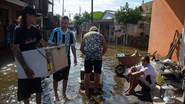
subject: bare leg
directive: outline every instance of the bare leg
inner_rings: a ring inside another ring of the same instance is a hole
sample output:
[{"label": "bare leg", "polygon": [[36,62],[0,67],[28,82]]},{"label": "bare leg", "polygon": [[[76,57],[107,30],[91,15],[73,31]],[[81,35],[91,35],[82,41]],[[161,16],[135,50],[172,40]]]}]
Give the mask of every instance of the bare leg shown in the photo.
[{"label": "bare leg", "polygon": [[41,93],[36,93],[36,102],[37,104],[41,104]]},{"label": "bare leg", "polygon": [[63,79],[63,92],[62,93],[63,97],[66,97],[66,92],[67,84],[68,80]]},{"label": "bare leg", "polygon": [[24,101],[24,104],[29,104],[29,98],[25,98],[27,99],[24,99],[23,103]]},{"label": "bare leg", "polygon": [[94,73],[95,74],[94,85],[95,83],[94,89],[94,93],[97,93],[98,91],[98,87],[100,80],[100,74]]},{"label": "bare leg", "polygon": [[58,101],[59,99],[57,91],[58,86],[58,82],[54,80],[53,79],[53,84],[55,95],[56,100]]},{"label": "bare leg", "polygon": [[129,88],[124,92],[126,93],[127,92],[132,88],[134,80],[134,76],[130,76],[130,84]]},{"label": "bare leg", "polygon": [[139,77],[133,76],[133,80],[134,78],[132,86],[128,92],[130,93],[131,91],[131,93],[134,92],[135,87],[139,84],[138,83]]},{"label": "bare leg", "polygon": [[89,90],[90,78],[91,73],[87,74],[85,74],[85,94],[89,94]]}]

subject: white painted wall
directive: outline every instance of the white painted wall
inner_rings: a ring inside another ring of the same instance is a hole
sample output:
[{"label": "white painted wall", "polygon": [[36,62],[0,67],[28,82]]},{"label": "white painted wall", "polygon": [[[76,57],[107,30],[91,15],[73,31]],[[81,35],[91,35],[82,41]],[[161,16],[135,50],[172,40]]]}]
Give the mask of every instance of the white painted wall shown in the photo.
[{"label": "white painted wall", "polygon": [[106,12],[101,19],[111,19],[115,18],[115,15],[110,13]]}]

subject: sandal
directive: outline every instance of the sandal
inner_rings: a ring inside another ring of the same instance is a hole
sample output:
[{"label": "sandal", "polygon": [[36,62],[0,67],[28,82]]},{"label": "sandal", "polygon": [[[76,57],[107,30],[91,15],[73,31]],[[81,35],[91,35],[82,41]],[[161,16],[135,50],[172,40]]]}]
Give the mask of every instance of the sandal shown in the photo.
[{"label": "sandal", "polygon": [[131,91],[133,92],[126,92],[125,95],[127,96],[136,94],[135,93],[135,91]]},{"label": "sandal", "polygon": [[84,89],[83,91],[82,89],[82,91],[79,92],[86,95],[90,95],[88,94],[86,94]]}]

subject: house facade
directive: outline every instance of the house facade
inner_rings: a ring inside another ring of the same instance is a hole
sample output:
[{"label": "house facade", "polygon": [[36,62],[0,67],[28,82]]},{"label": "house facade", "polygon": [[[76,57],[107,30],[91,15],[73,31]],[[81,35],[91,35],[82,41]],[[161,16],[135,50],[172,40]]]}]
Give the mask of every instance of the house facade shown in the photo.
[{"label": "house facade", "polygon": [[[155,0],[153,1],[152,12],[152,18],[151,22],[150,35],[148,52],[155,52],[155,51],[163,57],[165,57],[168,53],[170,46],[174,39],[177,39],[178,35],[182,33],[183,31],[183,27],[185,15],[185,0],[180,0],[176,1],[172,0]],[[172,60],[178,62],[180,54],[181,49],[180,48],[181,42],[178,42],[178,43],[176,46],[172,56]],[[177,35],[175,35],[175,34],[177,30]]]},{"label": "house facade", "polygon": [[142,9],[142,10],[144,13],[148,13],[152,11],[152,7],[153,1],[152,1],[145,3],[141,5]]},{"label": "house facade", "polygon": [[[110,44],[121,44],[128,45],[129,43],[129,36],[132,37],[139,37],[140,35],[141,34],[147,37],[149,37],[150,29],[150,23],[147,23],[144,19],[137,22],[139,23],[135,25],[133,24],[127,24],[127,28],[126,29],[125,24],[120,24],[116,23],[115,16],[115,12],[117,11],[107,10],[106,10],[103,14],[101,18],[98,20],[93,20],[93,25],[97,26],[102,34],[103,34],[105,38],[107,43]],[[86,30],[87,32],[91,25],[91,24],[90,20],[89,22],[86,23]],[[148,42],[147,43],[148,45]]]},{"label": "house facade", "polygon": [[[93,20],[93,26],[99,27],[98,28],[100,33],[104,36],[106,41],[108,44],[115,43],[114,37],[114,33],[115,19],[114,21],[115,15],[114,16],[115,12],[115,11],[110,10],[106,10],[103,14],[101,18],[97,20]],[[87,21],[85,28],[86,26],[86,31],[88,31],[90,29],[91,25],[91,21],[89,21],[88,23]]]},{"label": "house facade", "polygon": [[105,10],[105,11],[102,16],[101,18],[102,20],[105,19],[114,19],[115,17],[115,11],[109,10]]},{"label": "house facade", "polygon": [[136,38],[141,36],[141,33],[143,37],[149,37],[150,29],[150,24],[144,21],[138,21],[138,24],[128,24],[116,23],[115,28],[114,35],[115,33],[115,43],[118,44],[122,44],[127,45],[132,43],[129,42],[130,38],[128,37]]},{"label": "house facade", "polygon": [[[52,3],[48,0],[0,0],[0,20],[2,24],[0,27],[0,39],[1,43],[4,43],[5,41],[4,29],[3,26],[5,25],[5,21],[8,20],[10,21],[10,24],[12,24],[13,20],[18,18],[21,14],[21,12],[22,8],[28,5],[31,6],[36,9],[37,12],[42,14],[41,18],[42,20],[41,27],[43,27],[43,24],[47,24],[47,21],[42,21],[45,19],[43,18],[48,18],[48,4],[50,4]],[[49,22],[48,24],[50,24]]]},{"label": "house facade", "polygon": [[1,43],[4,43],[5,41],[4,28],[3,26],[5,25],[5,21],[8,20],[10,21],[10,25],[12,23],[13,19],[17,19],[17,16],[18,18],[21,14],[21,11],[23,7],[27,5],[28,4],[24,2],[19,0],[0,0],[0,20],[2,24],[1,26],[0,24],[0,39]]}]

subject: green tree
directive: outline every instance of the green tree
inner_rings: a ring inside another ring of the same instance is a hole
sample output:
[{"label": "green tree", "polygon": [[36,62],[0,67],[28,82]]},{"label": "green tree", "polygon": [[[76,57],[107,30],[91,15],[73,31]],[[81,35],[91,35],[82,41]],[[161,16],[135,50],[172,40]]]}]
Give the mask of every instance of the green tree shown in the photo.
[{"label": "green tree", "polygon": [[128,23],[133,24],[137,24],[139,20],[143,19],[142,18],[141,12],[142,13],[138,7],[134,8],[136,9],[129,8],[129,5],[127,1],[124,7],[123,7],[115,13],[115,17],[118,23],[123,23],[127,24]]},{"label": "green tree", "polygon": [[149,12],[145,12],[145,16],[146,14],[145,19],[146,22],[151,23],[151,19],[152,9],[152,5],[150,5],[149,8],[150,8]]},{"label": "green tree", "polygon": [[79,26],[81,26],[83,22],[86,22],[90,20],[91,19],[91,15],[87,12],[85,11],[82,15],[80,14],[75,14],[74,19],[72,23],[75,29],[75,31],[76,29],[78,34],[78,30]]},{"label": "green tree", "polygon": [[82,19],[81,14],[77,14],[77,12],[74,17],[74,19],[73,23],[75,28],[76,28],[81,25],[82,21]]},{"label": "green tree", "polygon": [[80,25],[81,27],[82,22],[82,18],[81,14],[77,14],[77,12],[74,17],[73,25],[75,29],[77,32],[78,34],[78,29]]},{"label": "green tree", "polygon": [[[124,23],[125,26],[124,27],[126,33],[124,34],[127,34],[127,24],[137,24],[138,22],[138,21],[142,19],[142,13],[138,7],[134,8],[136,9],[129,8],[129,5],[127,1],[125,5],[126,6],[124,6],[119,10],[115,13],[115,18],[118,23]],[[126,41],[122,42],[125,44],[126,44]],[[123,36],[126,37],[126,35]]]},{"label": "green tree", "polygon": [[53,15],[59,17],[60,19],[61,15],[59,14],[55,14],[57,15]]},{"label": "green tree", "polygon": [[41,25],[41,17],[38,17],[36,23],[37,24]]},{"label": "green tree", "polygon": [[86,22],[90,20],[91,19],[91,15],[87,12],[85,11],[82,15],[82,22]]}]

